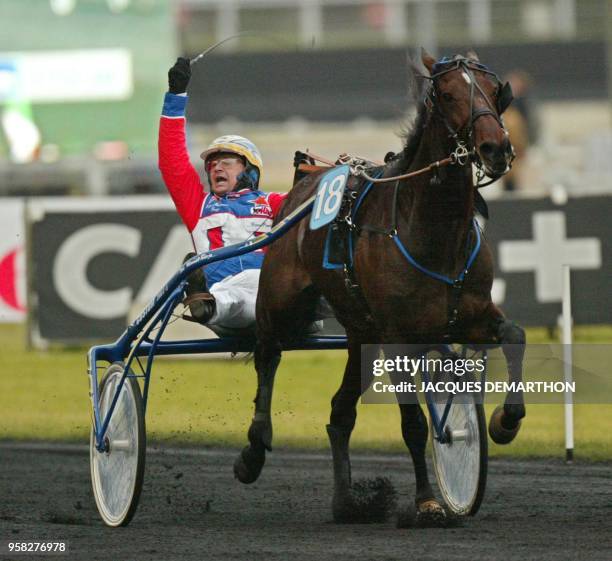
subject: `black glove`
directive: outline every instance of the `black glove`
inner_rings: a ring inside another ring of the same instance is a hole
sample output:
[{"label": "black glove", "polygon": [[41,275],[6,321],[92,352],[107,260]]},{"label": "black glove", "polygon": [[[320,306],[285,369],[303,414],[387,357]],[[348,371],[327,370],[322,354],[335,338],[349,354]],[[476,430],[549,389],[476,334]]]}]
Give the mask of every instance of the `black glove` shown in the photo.
[{"label": "black glove", "polygon": [[173,67],[168,72],[169,92],[175,94],[185,93],[191,77],[190,59],[179,57]]}]

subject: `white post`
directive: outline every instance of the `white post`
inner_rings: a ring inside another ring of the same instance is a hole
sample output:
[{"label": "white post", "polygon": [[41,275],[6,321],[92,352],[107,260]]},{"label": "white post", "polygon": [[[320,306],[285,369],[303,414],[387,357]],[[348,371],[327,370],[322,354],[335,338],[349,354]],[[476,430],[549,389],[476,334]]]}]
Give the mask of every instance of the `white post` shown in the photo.
[{"label": "white post", "polygon": [[[572,325],[571,302],[570,269],[570,265],[563,265],[562,270],[563,278],[562,319],[562,335],[564,363],[564,377],[566,384],[571,383],[573,378],[572,369]],[[565,420],[565,434],[566,460],[569,464],[573,461],[574,441],[573,406],[573,396],[570,391],[566,391],[564,400]]]},{"label": "white post", "polygon": [[416,44],[426,48],[435,58],[438,50],[438,39],[436,35],[436,3],[426,0],[418,0],[416,7]]},{"label": "white post", "polygon": [[566,39],[573,39],[576,35],[576,0],[556,0],[554,6],[555,31],[560,36]]},{"label": "white post", "polygon": [[299,17],[300,39],[302,47],[307,48],[315,47],[320,48],[323,40],[323,31],[322,8],[321,2],[314,0],[301,3],[299,9]]},{"label": "white post", "polygon": [[[224,3],[218,3],[217,8],[216,33],[217,40],[222,40],[230,36],[237,34],[239,29],[239,8],[235,0],[224,0]],[[237,43],[236,41],[230,41],[227,43],[220,46],[219,50],[228,51],[235,50]]]},{"label": "white post", "polygon": [[469,0],[468,7],[468,23],[471,40],[477,42],[483,42],[491,40],[492,29],[491,0]]},{"label": "white post", "polygon": [[386,0],[384,5],[385,11],[385,34],[387,42],[392,45],[401,45],[405,43],[407,36],[405,4],[403,0]]}]

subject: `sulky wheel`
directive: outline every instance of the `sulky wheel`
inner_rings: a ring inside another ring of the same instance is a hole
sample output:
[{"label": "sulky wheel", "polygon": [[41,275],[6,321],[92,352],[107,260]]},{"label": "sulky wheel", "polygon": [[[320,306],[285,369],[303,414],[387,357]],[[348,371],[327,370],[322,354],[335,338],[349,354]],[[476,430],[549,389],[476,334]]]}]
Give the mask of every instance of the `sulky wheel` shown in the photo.
[{"label": "sulky wheel", "polygon": [[[472,395],[460,394],[451,406],[445,427],[445,432],[449,440],[443,444],[435,438],[435,431],[431,429],[434,469],[442,497],[450,510],[457,515],[474,515],[478,510],[484,495],[487,472],[487,440],[486,425],[483,405],[476,403]],[[438,415],[442,416],[444,409],[444,403],[436,403]]]},{"label": "sulky wheel", "polygon": [[[95,436],[93,428],[90,441],[90,462],[93,491],[98,510],[105,524],[114,527],[127,525],[135,513],[142,488],[145,462],[146,440],[143,400],[139,384],[135,377],[127,377],[124,382],[104,438],[107,451],[101,452],[95,448]],[[118,362],[112,364],[107,370],[100,383],[99,394],[100,420],[103,421],[116,393],[123,374],[124,364]]]}]

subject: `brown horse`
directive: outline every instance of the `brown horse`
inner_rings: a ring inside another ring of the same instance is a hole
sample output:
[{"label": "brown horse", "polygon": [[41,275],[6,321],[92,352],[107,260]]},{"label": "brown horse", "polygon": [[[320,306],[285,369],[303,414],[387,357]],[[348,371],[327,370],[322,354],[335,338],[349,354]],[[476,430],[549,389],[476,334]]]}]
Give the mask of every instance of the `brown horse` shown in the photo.
[{"label": "brown horse", "polygon": [[[475,235],[474,208],[478,185],[473,182],[472,164],[493,179],[507,171],[512,160],[512,147],[500,116],[511,100],[511,90],[480,62],[474,52],[437,62],[423,50],[422,61],[430,75],[418,75],[428,87],[402,151],[390,157],[384,167],[369,172],[389,179],[451,157],[453,164],[415,177],[374,185],[364,196],[364,179],[352,177],[347,187],[362,197],[347,226],[354,243],[351,262],[342,269],[330,270],[322,266],[327,229],[311,230],[306,219],[270,247],[262,269],[257,304],[257,341],[255,360],[258,382],[254,417],[248,433],[249,445],[242,451],[234,466],[236,477],[245,484],[257,480],[272,442],[271,403],[274,377],[285,341],[299,333],[313,318],[313,310],[323,294],[348,334],[348,360],[341,386],[333,398],[328,433],[332,448],[335,490],[332,504],[335,521],[349,521],[355,504],[350,479],[349,440],[356,418],[356,404],[364,389],[360,371],[362,345],[388,343],[427,344],[446,342],[502,346],[511,381],[521,381],[525,338],[523,329],[507,319],[491,299],[493,275],[492,255],[484,239],[479,252],[473,251]],[[400,403],[402,435],[415,464],[417,513],[439,520],[445,515],[430,486],[425,459],[428,424],[420,405]],[[508,443],[516,436],[525,411],[522,394],[509,394],[490,420],[489,431],[494,442]],[[315,193],[321,174],[314,173],[294,186],[283,208],[283,217]],[[473,262],[466,266],[466,255],[473,254]]]}]

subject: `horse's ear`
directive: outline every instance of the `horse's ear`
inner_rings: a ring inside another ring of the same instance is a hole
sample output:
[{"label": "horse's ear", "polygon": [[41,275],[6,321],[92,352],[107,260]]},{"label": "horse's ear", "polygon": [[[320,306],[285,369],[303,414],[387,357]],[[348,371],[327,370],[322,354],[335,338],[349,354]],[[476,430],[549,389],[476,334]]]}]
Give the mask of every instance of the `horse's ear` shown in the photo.
[{"label": "horse's ear", "polygon": [[476,62],[480,62],[479,58],[477,54],[474,49],[469,49],[466,54],[466,56],[467,58]]},{"label": "horse's ear", "polygon": [[498,89],[497,98],[497,102],[496,100],[498,114],[501,115],[509,106],[512,102],[514,98],[510,82],[506,82],[503,86],[501,84]]},{"label": "horse's ear", "polygon": [[421,48],[421,59],[424,65],[427,69],[431,76],[432,70],[432,69],[436,61],[435,61],[434,57],[427,52],[424,48]]}]

